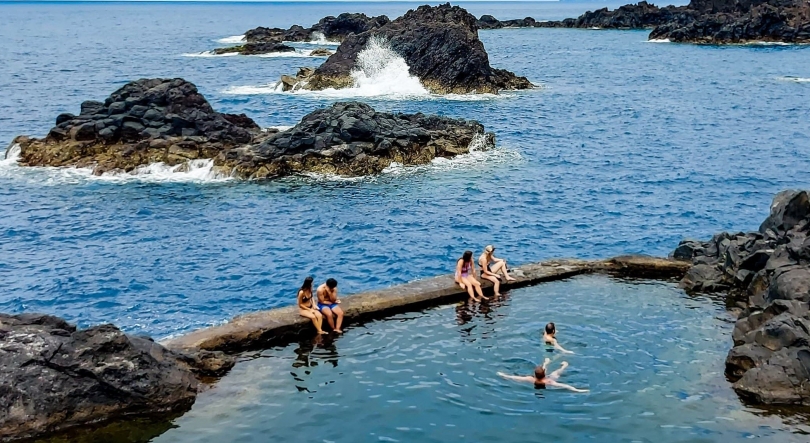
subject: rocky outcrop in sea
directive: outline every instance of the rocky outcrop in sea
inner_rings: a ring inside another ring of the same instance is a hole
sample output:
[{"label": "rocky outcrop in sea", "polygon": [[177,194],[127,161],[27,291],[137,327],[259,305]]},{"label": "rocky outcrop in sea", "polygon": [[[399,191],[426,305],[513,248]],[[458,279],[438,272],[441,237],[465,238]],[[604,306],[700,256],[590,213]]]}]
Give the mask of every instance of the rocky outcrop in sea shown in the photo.
[{"label": "rocky outcrop in sea", "polygon": [[301,87],[316,90],[350,87],[355,83],[351,72],[357,68],[359,55],[373,39],[384,42],[387,47],[405,60],[411,75],[416,76],[427,89],[435,93],[497,93],[502,90],[528,89],[534,86],[524,77],[520,77],[511,72],[491,67],[487,53],[478,36],[477,19],[462,8],[447,4],[435,7],[425,5],[410,11],[393,21],[374,30],[348,36],[338,48],[335,54],[331,56],[307,78],[303,81]]},{"label": "rocky outcrop in sea", "polygon": [[735,382],[733,387],[739,395],[755,403],[810,406],[810,197],[807,191],[783,191],[774,198],[769,216],[762,224],[757,232],[743,233],[719,233],[707,242],[684,240],[672,254],[674,258],[689,260],[694,264],[680,283],[687,291],[702,292],[728,291],[730,303],[740,311],[732,336],[734,345],[726,358],[726,376]]},{"label": "rocky outcrop in sea", "polygon": [[660,8],[647,2],[625,5],[611,11],[606,8],[587,12],[576,19],[570,18],[561,21],[537,22],[535,26],[546,27],[621,29],[652,29],[649,38],[677,42],[720,44],[755,42],[772,42],[803,43],[810,42],[810,4],[805,0],[694,0],[685,6],[668,6]]},{"label": "rocky outcrop in sea", "polygon": [[236,46],[215,49],[214,53],[220,54],[227,53],[239,53],[245,55],[253,55],[277,52],[286,52],[294,50],[286,45],[282,45],[282,42],[300,42],[317,41],[321,39],[340,42],[350,35],[364,32],[381,27],[391,21],[385,15],[369,17],[361,13],[342,13],[336,17],[332,16],[323,17],[318,23],[306,28],[296,24],[287,29],[259,27],[246,31],[243,38],[244,43]]},{"label": "rocky outcrop in sea", "polygon": [[20,164],[27,166],[51,166],[92,167],[95,174],[131,172],[140,167],[159,162],[172,166],[188,165],[191,160],[207,159],[213,161],[215,174],[245,178],[273,178],[296,173],[317,172],[354,176],[378,173],[394,162],[406,165],[426,163],[437,157],[452,157],[469,151],[472,145],[484,149],[494,145],[494,137],[477,122],[419,114],[408,115],[377,112],[368,105],[354,102],[338,103],[305,116],[299,124],[286,131],[262,130],[249,116],[217,113],[193,84],[182,79],[142,79],[123,86],[103,102],[89,101],[82,103],[80,115],[60,114],[55,125],[43,139],[19,136],[12,142],[20,145]]},{"label": "rocky outcrop in sea", "polygon": [[687,22],[693,20],[695,12],[682,7],[669,6],[661,8],[645,1],[634,4],[630,4],[622,6],[614,10],[609,10],[607,7],[593,11],[589,11],[577,18],[568,18],[561,21],[553,21],[537,22],[536,27],[563,28],[588,28],[611,29],[641,29],[652,28],[662,24],[674,22]]},{"label": "rocky outcrop in sea", "polygon": [[810,3],[805,0],[758,0],[748,1],[714,0],[694,0],[686,7],[698,12],[692,21],[672,21],[657,26],[650,34],[650,39],[667,39],[674,42],[683,42],[713,44],[760,42],[810,43]]},{"label": "rocky outcrop in sea", "polygon": [[113,325],[103,325],[81,330],[57,317],[38,314],[0,315],[0,403],[5,408],[0,417],[0,441],[10,441],[39,437],[76,427],[129,417],[185,411],[194,403],[200,383],[195,375],[222,375],[234,365],[234,359],[219,352],[205,351],[191,355],[170,351],[146,337],[136,337],[125,334]]}]

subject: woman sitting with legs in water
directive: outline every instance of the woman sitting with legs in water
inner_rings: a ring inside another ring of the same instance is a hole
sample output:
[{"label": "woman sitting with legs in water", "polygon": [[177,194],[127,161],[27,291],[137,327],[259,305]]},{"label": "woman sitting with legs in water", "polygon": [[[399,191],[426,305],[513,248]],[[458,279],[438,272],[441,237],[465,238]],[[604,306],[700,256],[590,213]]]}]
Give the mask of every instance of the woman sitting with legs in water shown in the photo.
[{"label": "woman sitting with legs in water", "polygon": [[310,319],[317,330],[318,334],[326,334],[328,333],[322,330],[323,316],[314,306],[312,287],[313,277],[307,277],[304,282],[297,295],[297,301],[300,315]]},{"label": "woman sitting with legs in water", "polygon": [[[465,251],[462,258],[457,261],[455,276],[455,281],[459,284],[461,288],[466,290],[471,300],[478,301],[489,299],[483,295],[481,287],[475,275],[475,266],[472,259],[473,251]],[[475,297],[476,292],[480,298]]]}]

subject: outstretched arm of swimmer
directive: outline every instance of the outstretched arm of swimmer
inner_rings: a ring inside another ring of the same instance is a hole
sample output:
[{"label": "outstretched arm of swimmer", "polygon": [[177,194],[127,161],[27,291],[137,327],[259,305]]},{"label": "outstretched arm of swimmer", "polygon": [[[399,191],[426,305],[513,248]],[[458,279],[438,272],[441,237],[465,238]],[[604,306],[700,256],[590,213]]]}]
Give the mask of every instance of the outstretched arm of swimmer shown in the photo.
[{"label": "outstretched arm of swimmer", "polygon": [[536,379],[532,376],[518,376],[510,375],[500,372],[496,373],[502,377],[506,379],[523,382],[529,382],[534,383]]},{"label": "outstretched arm of swimmer", "polygon": [[561,388],[569,390],[574,392],[581,393],[585,393],[590,391],[587,389],[580,389],[567,384],[558,382],[551,380],[547,380],[546,383],[547,386],[552,386]]},{"label": "outstretched arm of swimmer", "polygon": [[551,359],[549,358],[545,358],[544,363],[543,361],[542,367],[545,371],[546,370],[548,365],[551,361]]},{"label": "outstretched arm of swimmer", "polygon": [[570,354],[574,354],[574,352],[565,349],[559,344],[555,338],[552,338],[552,343],[554,347],[564,353]]}]

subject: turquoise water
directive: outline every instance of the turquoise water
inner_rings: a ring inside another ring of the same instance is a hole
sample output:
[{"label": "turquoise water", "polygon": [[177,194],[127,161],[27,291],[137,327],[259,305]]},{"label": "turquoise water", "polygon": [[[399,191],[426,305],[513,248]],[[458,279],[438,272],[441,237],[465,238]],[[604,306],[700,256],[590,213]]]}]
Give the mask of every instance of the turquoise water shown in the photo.
[{"label": "turquoise water", "polygon": [[[201,395],[191,411],[174,422],[174,427],[153,442],[254,442],[277,441],[349,442],[397,441],[440,442],[454,441],[497,442],[557,441],[564,442],[606,441],[617,442],[737,442],[759,437],[775,442],[806,442],[810,428],[804,418],[785,421],[764,411],[742,406],[722,375],[733,322],[719,298],[688,297],[672,283],[616,280],[600,276],[587,276],[513,291],[490,306],[447,305],[348,328],[346,334],[338,339],[309,340],[242,356],[242,362],[211,390]],[[584,395],[554,389],[536,390],[532,385],[502,380],[496,373],[531,374],[536,363],[550,357],[555,370],[563,360],[571,363],[560,380],[592,391]],[[540,344],[540,330],[547,321],[556,321],[560,343],[576,354],[565,356]]]}]

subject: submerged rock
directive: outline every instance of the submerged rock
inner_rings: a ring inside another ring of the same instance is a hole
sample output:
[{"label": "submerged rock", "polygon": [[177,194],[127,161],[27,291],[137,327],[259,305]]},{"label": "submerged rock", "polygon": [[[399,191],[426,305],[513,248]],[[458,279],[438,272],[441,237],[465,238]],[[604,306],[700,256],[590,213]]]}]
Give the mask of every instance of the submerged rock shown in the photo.
[{"label": "submerged rock", "polygon": [[270,178],[305,172],[313,172],[354,176],[377,174],[395,162],[406,165],[425,164],[438,157],[451,157],[468,152],[476,144],[483,149],[494,146],[494,134],[484,132],[483,126],[476,122],[419,114],[394,114],[376,111],[365,103],[345,102],[310,113],[291,129],[273,135],[260,143],[224,152],[216,161],[231,173],[248,178]]},{"label": "submerged rock", "polygon": [[[96,174],[123,171],[127,172],[152,163],[162,162],[169,165],[188,165],[190,160],[205,159],[212,160],[215,174],[245,178],[270,178],[305,172],[321,172],[353,176],[379,173],[393,162],[409,165],[426,163],[437,157],[452,157],[469,151],[471,145],[484,149],[494,145],[494,136],[476,122],[419,114],[409,115],[378,112],[363,103],[341,103],[310,113],[296,126],[286,131],[262,131],[248,116],[216,113],[193,84],[181,79],[144,79],[129,83],[114,93],[104,102],[83,102],[80,115],[64,114],[57,117],[57,124],[43,140],[19,135],[14,141],[20,148],[20,164],[27,166],[54,166],[93,167]],[[312,74],[304,67],[297,77],[284,82],[292,87],[304,77]]]},{"label": "submerged rock", "polygon": [[138,415],[152,415],[187,410],[194,402],[198,387],[198,380],[187,366],[177,361],[176,354],[147,338],[126,335],[113,325],[103,325],[81,330],[57,317],[37,314],[8,315],[0,313],[0,399],[4,412],[0,417],[0,438],[5,441],[43,436],[78,426]]},{"label": "submerged rock", "polygon": [[382,41],[396,54],[404,59],[411,75],[416,76],[427,89],[435,93],[497,93],[502,90],[526,89],[534,87],[525,77],[519,77],[509,71],[492,68],[489,63],[488,54],[479,38],[476,18],[460,7],[447,4],[436,7],[422,6],[409,12],[393,21],[373,30],[348,36],[332,55],[302,84],[303,88],[317,90],[348,87],[354,84],[353,71],[358,68],[359,56],[372,40]]},{"label": "submerged rock", "polygon": [[293,47],[279,43],[269,42],[264,43],[246,43],[242,45],[224,48],[218,48],[213,50],[213,53],[220,54],[237,53],[243,55],[256,55],[272,53],[292,52],[296,51]]},{"label": "submerged rock", "polygon": [[757,232],[732,234],[725,233],[717,234],[708,242],[685,241],[672,253],[673,257],[690,260],[693,266],[680,283],[689,291],[712,292],[730,290],[729,296],[744,308],[737,321],[732,336],[734,345],[726,360],[726,375],[735,382],[734,389],[742,396],[753,402],[772,404],[810,405],[810,237],[810,202],[807,191],[783,191],[774,198],[770,214]]}]

